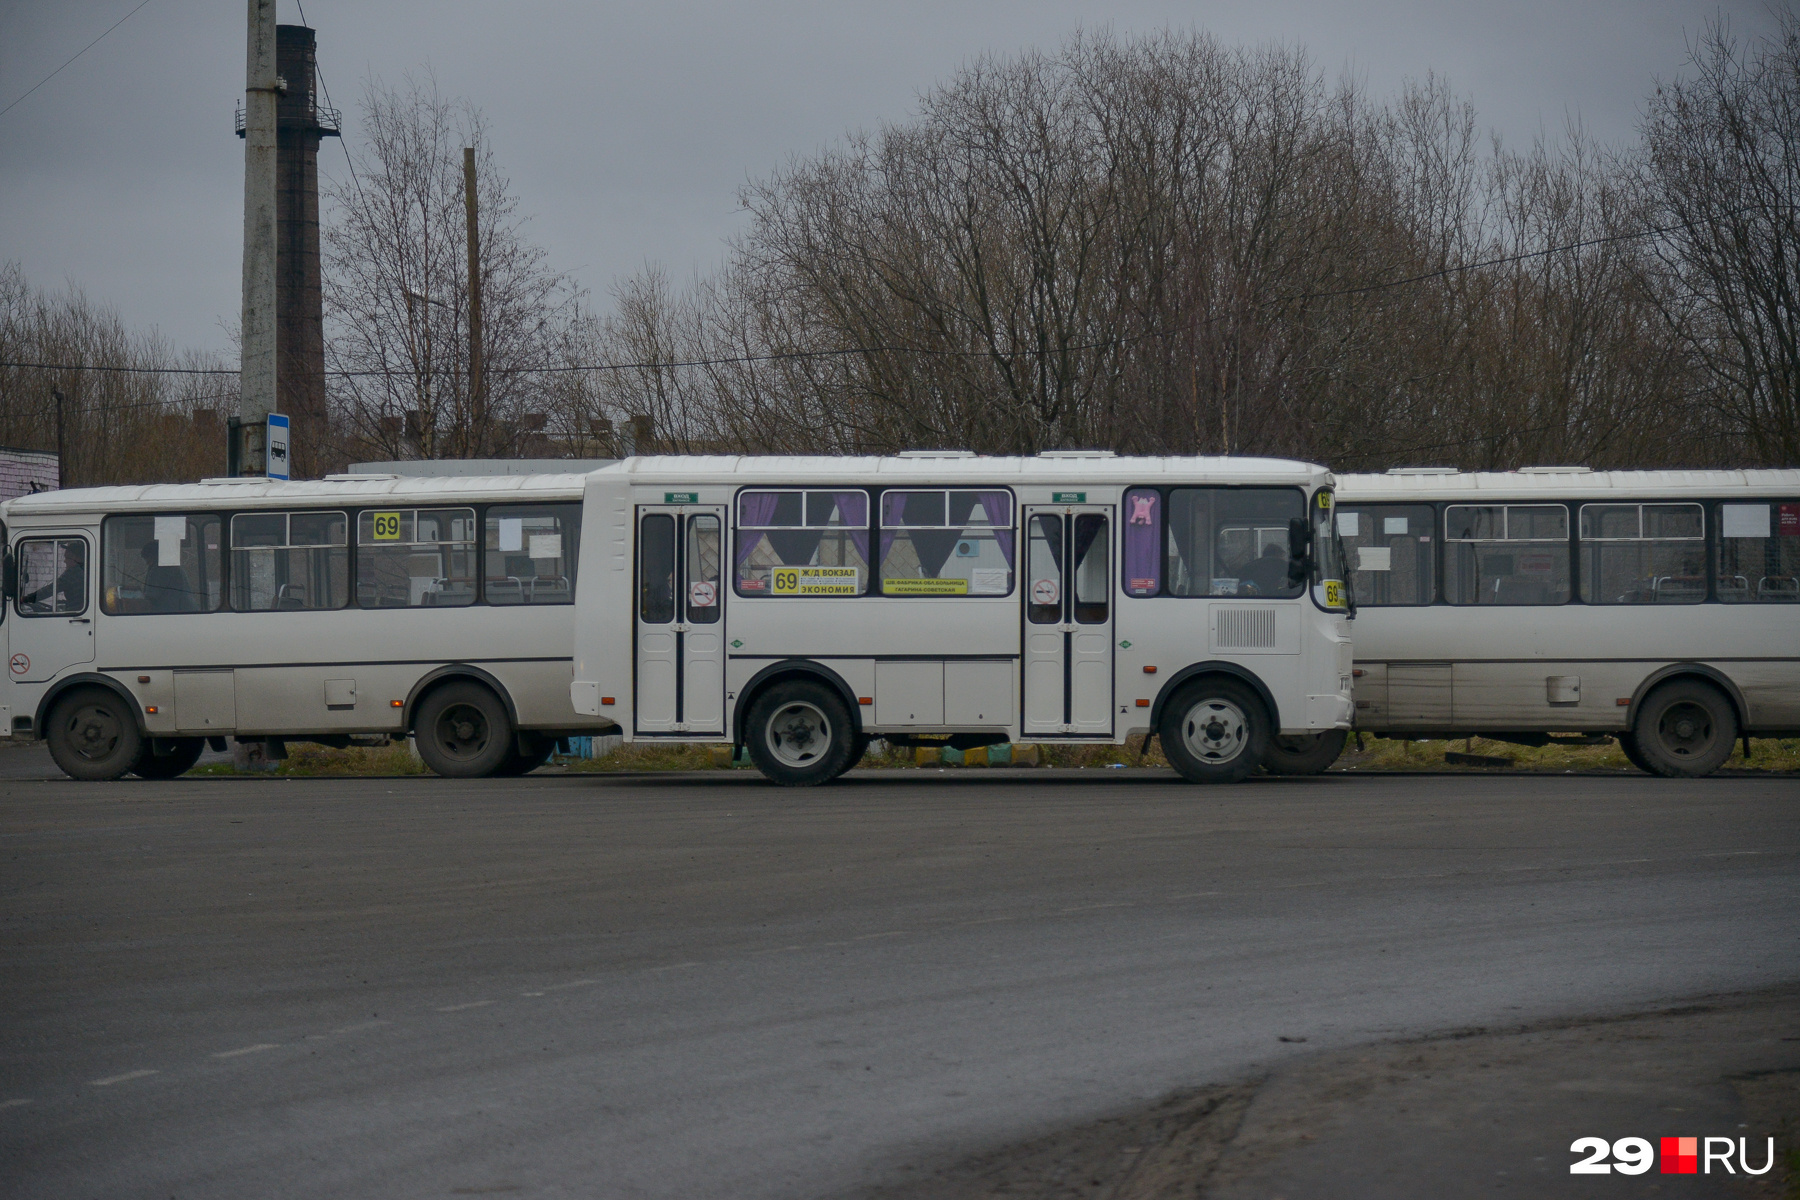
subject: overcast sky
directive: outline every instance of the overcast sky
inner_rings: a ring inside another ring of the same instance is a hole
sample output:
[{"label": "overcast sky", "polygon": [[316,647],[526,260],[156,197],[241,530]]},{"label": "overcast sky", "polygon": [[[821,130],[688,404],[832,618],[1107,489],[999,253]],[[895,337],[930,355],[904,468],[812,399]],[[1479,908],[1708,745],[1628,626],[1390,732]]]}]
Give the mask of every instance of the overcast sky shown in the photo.
[{"label": "overcast sky", "polygon": [[[654,260],[679,282],[718,263],[739,220],[736,188],[794,155],[808,155],[852,129],[908,118],[918,95],[979,54],[1058,45],[1074,29],[1108,27],[1121,36],[1168,27],[1205,29],[1227,43],[1301,42],[1330,74],[1351,72],[1379,96],[1433,69],[1474,102],[1481,122],[1518,146],[1576,116],[1605,141],[1630,140],[1652,80],[1680,72],[1689,39],[1718,11],[1745,37],[1774,26],[1764,0],[1485,0],[1478,2],[1275,0],[1123,0],[1105,5],[1036,0],[595,3],[438,0],[302,0],[318,38],[321,73],[354,141],[362,82],[430,67],[446,95],[468,98],[489,116],[496,154],[530,220],[529,234],[604,307],[615,281]],[[0,120],[0,259],[17,260],[38,284],[76,283],[138,327],[157,326],[176,346],[227,350],[222,324],[239,310],[242,150],[231,123],[244,81],[244,0],[153,0]],[[133,8],[140,0],[0,0],[0,109]],[[343,176],[345,151],[328,139],[321,151],[321,174]],[[300,23],[300,4],[279,0],[279,20]]]}]

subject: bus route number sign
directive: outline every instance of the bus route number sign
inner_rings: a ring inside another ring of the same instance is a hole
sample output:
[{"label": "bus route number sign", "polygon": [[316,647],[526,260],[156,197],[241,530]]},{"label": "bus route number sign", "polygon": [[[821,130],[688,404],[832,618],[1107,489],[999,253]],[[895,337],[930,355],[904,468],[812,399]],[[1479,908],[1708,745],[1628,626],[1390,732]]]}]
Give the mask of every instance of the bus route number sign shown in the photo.
[{"label": "bus route number sign", "polygon": [[857,595],[860,589],[860,569],[856,567],[801,566],[776,568],[771,575],[771,594],[781,596]]},{"label": "bus route number sign", "polygon": [[397,541],[400,537],[401,516],[400,512],[377,512],[372,515],[372,540],[383,541]]},{"label": "bus route number sign", "polygon": [[1337,580],[1325,580],[1324,584],[1327,607],[1343,607],[1345,604],[1344,587],[1342,582]]}]

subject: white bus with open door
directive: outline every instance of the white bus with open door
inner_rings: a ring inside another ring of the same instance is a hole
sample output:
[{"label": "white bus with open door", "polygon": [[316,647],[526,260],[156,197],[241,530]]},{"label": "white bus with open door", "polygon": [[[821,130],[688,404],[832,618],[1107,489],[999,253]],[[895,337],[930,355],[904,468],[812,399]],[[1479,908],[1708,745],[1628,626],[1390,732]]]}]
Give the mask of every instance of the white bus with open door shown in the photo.
[{"label": "white bus with open door", "polygon": [[451,777],[521,773],[545,761],[556,738],[611,730],[608,718],[571,711],[569,687],[584,475],[570,474],[483,478],[358,475],[294,483],[263,480],[73,489],[19,497],[0,506],[6,534],[5,608],[0,627],[9,669],[0,702],[0,736],[46,739],[59,766],[77,778],[170,777],[189,769],[209,739],[309,740],[342,746],[362,734],[413,735],[425,764]]},{"label": "white bus with open door", "polygon": [[1134,734],[1157,733],[1170,760],[1190,780],[1239,780],[1263,761],[1276,737],[1304,738],[1349,727],[1351,649],[1328,471],[1280,459],[1130,458],[1085,451],[1012,458],[944,452],[881,458],[777,457],[639,457],[588,476],[583,526],[584,584],[576,606],[574,709],[618,724],[625,739],[744,744],[763,773],[782,784],[821,784],[850,769],[873,736],[902,744],[938,740],[963,748],[1008,742],[1121,743]]}]

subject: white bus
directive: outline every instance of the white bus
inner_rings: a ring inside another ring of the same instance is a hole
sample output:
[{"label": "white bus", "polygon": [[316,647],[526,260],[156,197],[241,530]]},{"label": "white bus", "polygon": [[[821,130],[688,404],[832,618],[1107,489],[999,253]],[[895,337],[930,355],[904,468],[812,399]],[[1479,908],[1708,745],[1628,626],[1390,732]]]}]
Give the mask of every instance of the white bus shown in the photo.
[{"label": "white bus", "polygon": [[518,773],[542,763],[557,737],[601,732],[610,722],[570,710],[569,680],[584,476],[573,474],[486,478],[343,476],[312,482],[238,481],[65,490],[20,497],[0,506],[6,548],[5,611],[0,626],[8,667],[0,727],[11,738],[44,738],[60,768],[77,778],[172,777],[191,767],[208,739],[307,740],[345,746],[358,734],[415,735],[419,754],[431,769],[447,777]]},{"label": "white bus", "polygon": [[588,569],[577,606],[573,708],[618,723],[624,739],[738,743],[767,777],[789,786],[825,783],[849,769],[873,736],[904,744],[941,738],[961,748],[1016,741],[1114,743],[1155,731],[1170,761],[1191,781],[1236,781],[1260,764],[1277,734],[1302,737],[1349,726],[1351,653],[1337,543],[1331,532],[1332,476],[1322,467],[1270,459],[1126,458],[1092,451],[1019,458],[917,452],[890,458],[762,457],[639,457],[587,476],[583,555]]},{"label": "white bus", "polygon": [[1800,734],[1800,470],[1595,472],[1580,468],[1537,468],[1497,474],[1419,468],[1339,477],[1337,520],[1356,601],[1356,727],[1394,736],[1478,736],[1542,745],[1555,733],[1615,736],[1636,766],[1661,775],[1689,776],[1709,773],[1726,760],[1737,737]]}]

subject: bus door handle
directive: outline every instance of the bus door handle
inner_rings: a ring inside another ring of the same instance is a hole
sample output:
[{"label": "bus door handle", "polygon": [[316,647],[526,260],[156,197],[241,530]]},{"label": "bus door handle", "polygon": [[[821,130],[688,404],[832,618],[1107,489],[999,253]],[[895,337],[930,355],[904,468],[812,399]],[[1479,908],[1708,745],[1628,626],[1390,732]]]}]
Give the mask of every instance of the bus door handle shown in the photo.
[{"label": "bus door handle", "polygon": [[87,618],[73,618],[68,620],[70,624],[87,624],[91,623],[91,619]]}]

